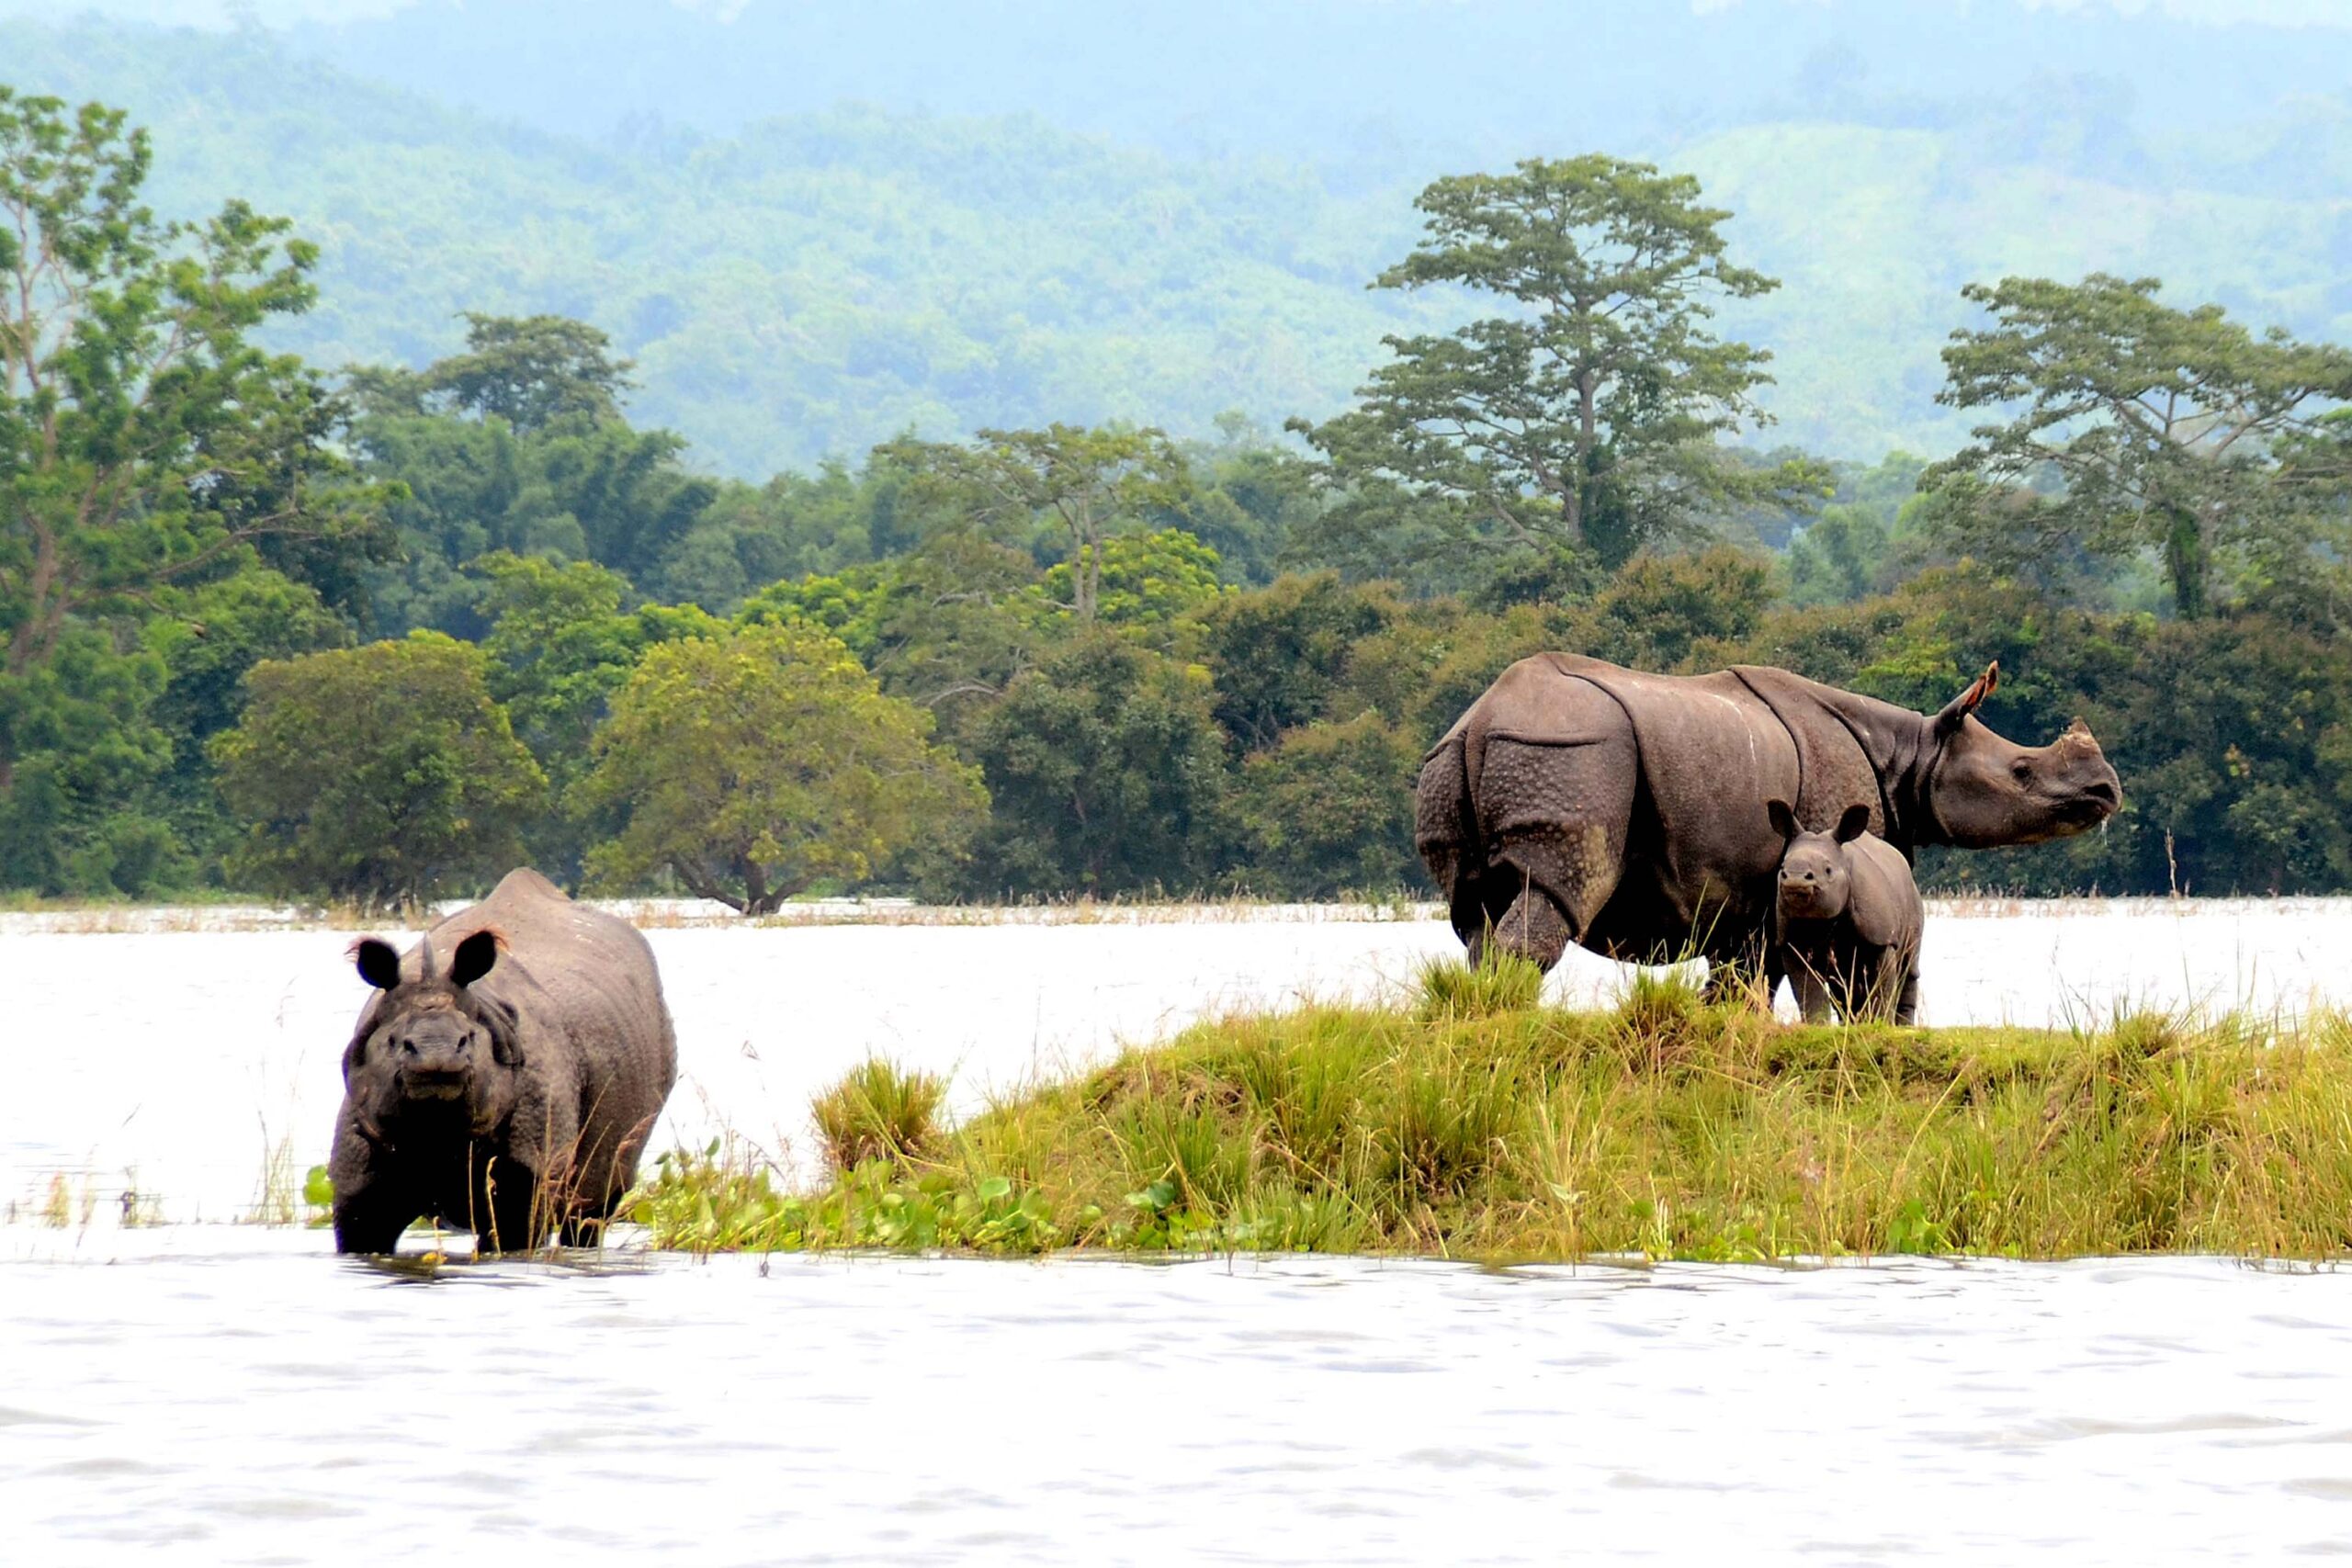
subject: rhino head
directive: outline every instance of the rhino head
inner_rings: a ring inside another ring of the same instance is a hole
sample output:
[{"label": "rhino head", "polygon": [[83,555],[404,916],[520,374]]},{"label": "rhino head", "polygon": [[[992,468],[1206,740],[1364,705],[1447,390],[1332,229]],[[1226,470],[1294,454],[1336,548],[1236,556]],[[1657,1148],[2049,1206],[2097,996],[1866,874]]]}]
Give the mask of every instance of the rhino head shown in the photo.
[{"label": "rhino head", "polygon": [[514,1108],[524,1061],[514,1009],[472,988],[500,959],[501,939],[494,931],[472,932],[458,944],[447,972],[436,975],[430,937],[423,942],[416,978],[404,976],[399,954],[390,944],[372,937],[356,943],[353,952],[359,976],[379,992],[345,1055],[344,1070],[351,1104],[363,1134],[383,1144],[402,1134],[484,1135],[495,1130]]},{"label": "rhino head", "polygon": [[1973,849],[2039,843],[2094,828],[2120,807],[2120,778],[2081,717],[2054,741],[2041,747],[2023,747],[1996,734],[1973,716],[1975,709],[1998,685],[1997,660],[1939,713],[1926,720],[1930,753],[1924,795],[1936,841]]},{"label": "rhino head", "polygon": [[1767,802],[1768,815],[1785,845],[1778,877],[1778,908],[1782,922],[1834,919],[1844,913],[1851,895],[1851,880],[1845,847],[1867,830],[1871,811],[1866,804],[1849,807],[1831,832],[1804,831],[1788,803],[1777,798]]}]

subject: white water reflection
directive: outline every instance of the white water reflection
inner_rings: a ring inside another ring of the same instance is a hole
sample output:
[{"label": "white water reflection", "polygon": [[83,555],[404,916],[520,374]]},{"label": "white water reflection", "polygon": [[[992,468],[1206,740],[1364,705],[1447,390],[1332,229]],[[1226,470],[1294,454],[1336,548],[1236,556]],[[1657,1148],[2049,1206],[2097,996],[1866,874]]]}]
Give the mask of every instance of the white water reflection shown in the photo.
[{"label": "white water reflection", "polygon": [[[679,1029],[682,1077],[658,1140],[698,1144],[725,1125],[784,1154],[805,1143],[808,1098],[874,1051],[951,1077],[959,1111],[1037,1076],[1069,1070],[1220,1010],[1395,992],[1426,956],[1459,952],[1442,920],[1345,918],[1310,909],[1176,922],[700,926],[650,931]],[[71,1172],[69,1199],[112,1213],[126,1189],[154,1195],[173,1221],[228,1219],[252,1207],[271,1149],[295,1172],[323,1158],[340,1088],[338,1056],[364,994],[344,953],[351,933],[311,929],[69,934],[17,916],[0,936],[0,987],[9,998],[9,1091],[0,1098],[0,1205],[39,1206],[57,1172]],[[2029,902],[1930,908],[1922,1015],[1930,1023],[2100,1021],[2120,1007],[2295,1010],[2324,999],[2352,1003],[2352,900]],[[1554,976],[1546,995],[1564,1003],[1606,1004],[1628,972],[1578,951]]]},{"label": "white water reflection", "polygon": [[594,1274],[507,1263],[412,1280],[328,1257],[319,1234],[182,1227],[85,1238],[0,1231],[0,1316],[10,1340],[0,1404],[0,1504],[12,1562],[1553,1562],[1597,1557],[1741,1562],[2263,1562],[2352,1544],[2352,1277],[2260,1272],[2202,1259],[2049,1266],[1909,1263],[1806,1272],[1690,1267],[1514,1270],[1326,1259],[1140,1265],[737,1258]]}]

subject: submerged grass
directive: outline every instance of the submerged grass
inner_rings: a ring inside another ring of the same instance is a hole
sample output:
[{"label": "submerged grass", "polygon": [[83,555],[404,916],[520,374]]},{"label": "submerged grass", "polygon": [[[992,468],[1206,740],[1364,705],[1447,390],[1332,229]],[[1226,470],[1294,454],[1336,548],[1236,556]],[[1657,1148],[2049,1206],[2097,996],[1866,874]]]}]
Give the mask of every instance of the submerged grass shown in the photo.
[{"label": "submerged grass", "polygon": [[1060,1248],[1340,1251],[1536,1260],[1605,1255],[1722,1260],[1916,1253],[2058,1257],[2165,1251],[2318,1259],[2352,1252],[2352,1022],[2332,1013],[2280,1029],[2238,1016],[2207,1023],[2141,1013],[2080,1031],[1785,1026],[1749,1006],[1709,1004],[1681,979],[1644,977],[1613,1012],[1545,1010],[1523,975],[1427,975],[1418,1002],[1396,1009],[1320,1007],[1208,1022],[1077,1078],[1003,1100],[959,1128],[867,1149],[820,1191],[791,1192],[763,1163],[725,1145],[665,1157],[634,1207],[657,1246],[697,1249],[879,1247],[1032,1253]]}]

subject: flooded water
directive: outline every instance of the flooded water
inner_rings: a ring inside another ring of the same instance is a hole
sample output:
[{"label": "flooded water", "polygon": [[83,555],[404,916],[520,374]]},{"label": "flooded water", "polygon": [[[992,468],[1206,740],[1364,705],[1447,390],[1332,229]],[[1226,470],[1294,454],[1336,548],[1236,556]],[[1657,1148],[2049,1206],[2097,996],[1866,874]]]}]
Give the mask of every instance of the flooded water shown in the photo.
[{"label": "flooded water", "polygon": [[[1812,1271],[1691,1268],[1507,1270],[1321,1258],[1146,1264],[609,1256],[596,1264],[374,1265],[334,1258],[323,1232],[222,1224],[325,1152],[341,1048],[364,992],[343,954],[350,933],[189,917],[99,935],[0,919],[0,981],[11,999],[10,1085],[0,1116],[0,1562],[513,1562],[543,1547],[572,1562],[1548,1562],[1589,1555],[1747,1562],[2271,1561],[2287,1552],[2352,1551],[2352,1275],[2256,1271],[2209,1259],[2043,1266],[1907,1262]],[[656,1146],[729,1128],[786,1154],[804,1143],[807,1097],[875,1050],[952,1077],[959,1108],[1226,1009],[1393,992],[1453,940],[1442,922],[1299,910],[1241,918],[681,928],[650,932],[680,1030],[683,1076]],[[1930,914],[1926,996],[1929,1021],[2088,1022],[2131,1007],[2284,1011],[2352,999],[2352,901],[1946,907]],[[1577,954],[1550,982],[1556,1001],[1606,1003],[1625,972]],[[124,1229],[123,1211],[175,1223]],[[67,1225],[32,1223],[61,1200]]]},{"label": "flooded water", "polygon": [[1162,1265],[734,1258],[584,1273],[538,1264],[447,1268],[433,1278],[332,1258],[317,1233],[196,1226],[98,1234],[0,1232],[2,1558],[28,1563],[602,1562],[1547,1562],[1595,1557],[1750,1563],[2274,1562],[2290,1553],[2352,1551],[2352,1276],[2261,1272],[2203,1260],[2042,1266],[1910,1263],[1814,1271],[1690,1268],[1507,1270],[1317,1258]]},{"label": "flooded water", "polygon": [[[1425,958],[1460,951],[1440,919],[1377,919],[1365,911],[1301,909],[1185,920],[791,926],[707,925],[650,931],[681,1039],[681,1078],[654,1145],[698,1145],[727,1128],[788,1159],[808,1149],[808,1100],[873,1052],[949,1077],[959,1111],[1036,1077],[1071,1070],[1222,1010],[1396,993]],[[45,1204],[65,1172],[72,1206],[100,1214],[133,1192],[144,1212],[175,1221],[227,1220],[253,1210],[270,1164],[295,1173],[324,1158],[340,1088],[339,1055],[366,992],[345,954],[352,933],[324,930],[61,931],[20,917],[0,923],[0,993],[10,998],[10,1089],[0,1100],[0,1215]],[[1929,1023],[2102,1021],[2122,1008],[2298,1010],[2321,999],[2352,1003],[2352,900],[2062,902],[1930,908],[1922,1014]],[[1562,1003],[1607,1004],[1630,971],[1576,951],[1552,977],[1546,995]]]}]

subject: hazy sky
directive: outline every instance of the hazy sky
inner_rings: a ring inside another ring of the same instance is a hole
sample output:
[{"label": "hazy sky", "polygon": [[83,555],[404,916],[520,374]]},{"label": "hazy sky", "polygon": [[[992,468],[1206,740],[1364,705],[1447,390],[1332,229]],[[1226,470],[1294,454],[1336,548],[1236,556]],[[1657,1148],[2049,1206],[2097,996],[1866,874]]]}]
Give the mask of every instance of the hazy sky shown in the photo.
[{"label": "hazy sky", "polygon": [[[0,0],[0,14],[57,18],[60,15],[90,11],[163,23],[219,27],[242,15],[275,27],[299,21],[332,22],[380,17],[410,7],[420,0]],[[2275,26],[2308,26],[2352,30],[2352,0],[2016,0],[2029,9],[2067,12],[2099,9],[2131,16],[2151,11],[2175,17],[2221,25],[2247,22]],[[787,0],[645,0],[648,6],[672,5],[721,17]],[[1690,9],[1702,13],[1751,5],[1784,5],[1792,0],[1690,0]],[[1967,10],[1973,0],[1924,0],[1939,10]],[[1797,3],[1834,10],[1838,0],[1792,0]],[[549,12],[560,15],[561,6],[551,0]]]}]

